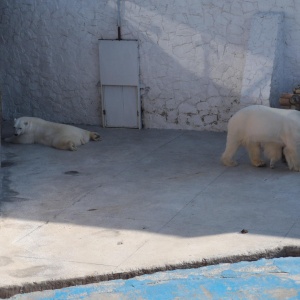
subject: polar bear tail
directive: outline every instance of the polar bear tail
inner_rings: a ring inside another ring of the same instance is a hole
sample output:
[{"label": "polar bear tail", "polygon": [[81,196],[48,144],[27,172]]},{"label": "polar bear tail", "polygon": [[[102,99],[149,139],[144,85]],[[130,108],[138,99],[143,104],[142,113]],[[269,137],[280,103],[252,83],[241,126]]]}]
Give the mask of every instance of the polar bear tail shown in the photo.
[{"label": "polar bear tail", "polygon": [[90,134],[90,140],[96,141],[100,141],[101,139],[100,135],[96,132],[92,132],[88,133]]}]

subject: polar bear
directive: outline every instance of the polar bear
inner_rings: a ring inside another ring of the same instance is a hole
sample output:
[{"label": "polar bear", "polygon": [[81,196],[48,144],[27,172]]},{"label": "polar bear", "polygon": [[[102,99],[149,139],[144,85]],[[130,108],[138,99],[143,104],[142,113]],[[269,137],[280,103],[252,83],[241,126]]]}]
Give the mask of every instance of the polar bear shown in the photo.
[{"label": "polar bear", "polygon": [[260,152],[263,147],[266,157],[270,159],[270,167],[273,168],[275,164],[282,156],[282,150],[290,170],[300,171],[300,112],[295,110],[290,110],[268,107],[261,105],[254,105],[243,108],[239,111],[229,120],[227,138],[226,148],[221,158],[224,165],[229,166],[236,166],[237,164],[233,157],[240,145],[245,147],[248,151],[251,162],[254,166],[258,167],[265,166],[265,162],[261,159]]},{"label": "polar bear", "polygon": [[95,141],[99,141],[101,139],[99,134],[95,132],[91,132],[74,126],[50,122],[39,118],[31,117],[21,117],[14,120],[14,130],[15,132],[14,136],[5,139],[6,142],[14,143],[19,144],[31,144],[35,143],[53,147],[58,149],[75,151],[77,150],[77,146],[85,144],[91,140]]}]

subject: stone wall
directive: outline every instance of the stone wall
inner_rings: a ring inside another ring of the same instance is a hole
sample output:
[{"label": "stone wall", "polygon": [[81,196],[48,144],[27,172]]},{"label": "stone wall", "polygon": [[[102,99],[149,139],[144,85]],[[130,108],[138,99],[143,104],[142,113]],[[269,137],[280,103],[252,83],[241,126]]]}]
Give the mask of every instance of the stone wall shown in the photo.
[{"label": "stone wall", "polygon": [[[148,128],[164,128],[226,131],[226,124],[231,115],[240,108],[241,93],[249,83],[248,76],[254,76],[246,70],[250,34],[253,40],[260,40],[260,32],[255,33],[252,20],[260,13],[281,16],[277,31],[282,40],[280,50],[270,49],[274,55],[270,58],[269,51],[260,51],[258,61],[271,63],[266,74],[262,71],[262,82],[268,75],[265,86],[261,81],[262,89],[267,88],[275,101],[279,92],[288,92],[299,83],[300,73],[300,57],[298,49],[300,45],[300,23],[297,12],[300,11],[300,2],[291,0],[246,1],[242,0],[148,0],[121,0],[121,13],[122,39],[137,39],[139,43],[141,88],[143,117],[143,125]],[[2,0],[0,7],[0,30],[1,44],[0,87],[3,92],[3,111],[4,119],[10,119],[16,116],[25,115],[42,117],[49,120],[79,124],[101,124],[101,111],[100,98],[97,86],[99,78],[98,39],[117,39],[117,0],[46,0],[42,1],[28,0]],[[261,94],[254,92],[252,103],[259,102]],[[270,86],[269,82],[274,82],[275,88]],[[257,46],[262,49],[262,44]]]}]

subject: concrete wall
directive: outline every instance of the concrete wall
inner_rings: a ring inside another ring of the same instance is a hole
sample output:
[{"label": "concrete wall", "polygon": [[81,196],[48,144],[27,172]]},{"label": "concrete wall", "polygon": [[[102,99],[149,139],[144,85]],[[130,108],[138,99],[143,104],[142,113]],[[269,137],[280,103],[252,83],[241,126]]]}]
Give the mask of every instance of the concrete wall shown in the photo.
[{"label": "concrete wall", "polygon": [[[145,127],[160,128],[175,128],[205,130],[225,130],[228,119],[240,106],[241,92],[249,91],[245,87],[251,80],[251,88],[258,87],[251,95],[250,103],[265,103],[265,99],[260,99],[262,89],[266,89],[264,95],[270,94],[274,100],[283,91],[290,92],[295,85],[299,84],[300,72],[300,55],[298,50],[300,45],[300,20],[298,16],[300,9],[300,2],[292,0],[226,0],[222,1],[216,0],[121,0],[122,38],[127,39],[138,39],[140,47],[140,62],[143,121]],[[0,87],[3,92],[3,112],[5,120],[22,115],[39,116],[50,120],[70,123],[101,124],[101,108],[97,84],[99,80],[98,39],[117,39],[117,0],[45,0],[41,1],[29,0],[2,0],[0,5],[1,43]],[[280,15],[282,20],[276,24],[277,35],[265,35],[266,40],[260,38],[260,33],[253,30],[253,21],[260,13]],[[256,53],[258,60],[269,62],[266,73],[261,67],[261,73],[253,78],[255,71],[248,72],[246,66],[250,47],[255,46],[256,36],[261,43],[257,47],[262,50],[265,44],[270,46],[272,54],[270,60],[269,51],[260,51]],[[271,47],[278,47],[276,42],[279,35],[281,39],[279,51]],[[248,43],[251,36],[254,43]]]}]

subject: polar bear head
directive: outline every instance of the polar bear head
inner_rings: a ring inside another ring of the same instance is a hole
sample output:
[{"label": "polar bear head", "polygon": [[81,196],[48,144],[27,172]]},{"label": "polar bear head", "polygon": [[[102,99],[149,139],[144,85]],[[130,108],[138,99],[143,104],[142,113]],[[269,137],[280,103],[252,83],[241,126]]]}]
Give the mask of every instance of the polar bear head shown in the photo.
[{"label": "polar bear head", "polygon": [[14,132],[15,136],[17,136],[21,135],[25,133],[29,123],[27,119],[26,121],[26,118],[22,117],[21,118],[15,119],[14,120]]}]

